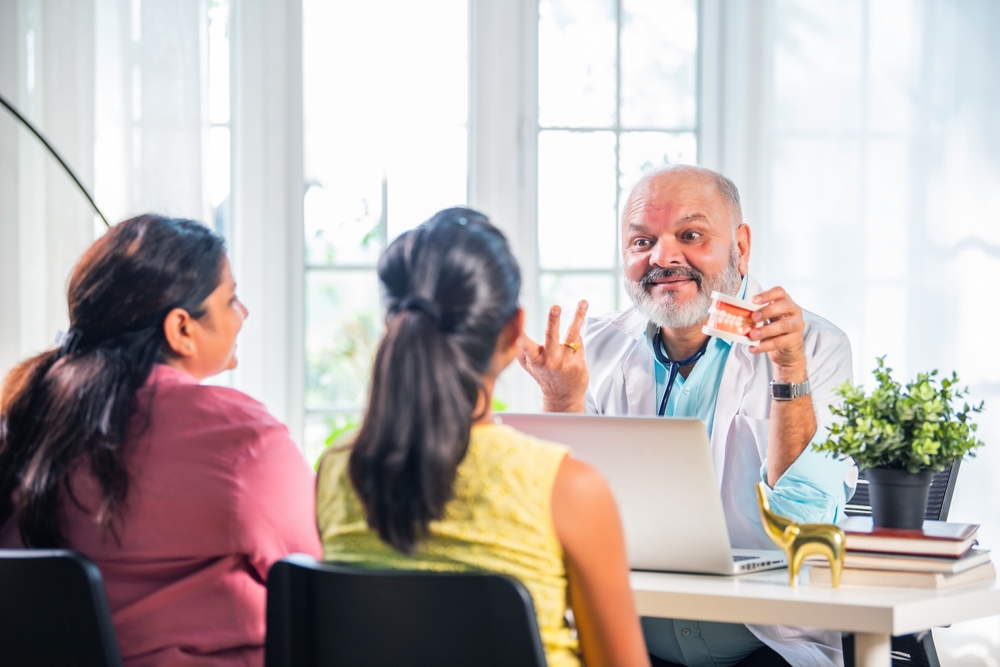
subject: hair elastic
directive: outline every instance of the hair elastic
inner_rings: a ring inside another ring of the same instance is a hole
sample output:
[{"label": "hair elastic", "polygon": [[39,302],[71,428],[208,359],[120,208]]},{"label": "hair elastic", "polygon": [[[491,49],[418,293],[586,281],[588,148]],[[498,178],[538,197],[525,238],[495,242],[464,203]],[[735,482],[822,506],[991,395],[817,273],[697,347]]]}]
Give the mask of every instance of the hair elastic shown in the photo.
[{"label": "hair elastic", "polygon": [[76,327],[70,327],[66,334],[64,334],[61,340],[60,356],[64,356],[73,354],[77,352],[84,337],[82,330]]},{"label": "hair elastic", "polygon": [[433,321],[436,326],[440,327],[441,323],[441,311],[439,306],[434,302],[428,299],[417,296],[409,296],[401,300],[398,309],[399,312],[406,311],[418,311],[423,313]]}]

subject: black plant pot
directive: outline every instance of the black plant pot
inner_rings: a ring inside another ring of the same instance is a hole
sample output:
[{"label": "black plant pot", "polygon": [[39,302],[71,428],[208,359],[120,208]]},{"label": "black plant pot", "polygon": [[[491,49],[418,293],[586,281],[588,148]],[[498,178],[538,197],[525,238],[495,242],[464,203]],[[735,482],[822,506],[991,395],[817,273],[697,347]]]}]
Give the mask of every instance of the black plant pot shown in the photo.
[{"label": "black plant pot", "polygon": [[903,470],[880,468],[871,468],[866,471],[866,476],[869,482],[869,490],[874,526],[887,528],[920,529],[924,520],[928,499],[930,484],[934,475],[933,471],[924,471],[913,473]]}]

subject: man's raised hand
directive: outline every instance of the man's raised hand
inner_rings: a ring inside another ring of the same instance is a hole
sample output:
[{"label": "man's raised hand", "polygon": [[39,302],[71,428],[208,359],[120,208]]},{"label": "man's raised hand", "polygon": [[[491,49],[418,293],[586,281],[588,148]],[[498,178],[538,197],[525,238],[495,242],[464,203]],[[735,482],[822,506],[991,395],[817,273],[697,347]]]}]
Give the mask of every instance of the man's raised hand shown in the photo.
[{"label": "man's raised hand", "polygon": [[546,328],[544,345],[538,345],[523,333],[519,341],[520,350],[518,360],[524,369],[538,382],[543,394],[544,410],[548,412],[584,412],[589,375],[580,334],[589,303],[582,299],[567,331],[565,339],[561,341],[559,337],[561,310],[559,306],[551,306]]},{"label": "man's raised hand", "polygon": [[749,349],[754,353],[767,353],[777,370],[798,375],[804,375],[806,363],[804,349],[804,323],[802,310],[780,286],[753,296],[753,302],[766,304],[763,308],[753,313],[752,318],[759,325],[750,331],[750,337],[760,343],[756,346]]}]

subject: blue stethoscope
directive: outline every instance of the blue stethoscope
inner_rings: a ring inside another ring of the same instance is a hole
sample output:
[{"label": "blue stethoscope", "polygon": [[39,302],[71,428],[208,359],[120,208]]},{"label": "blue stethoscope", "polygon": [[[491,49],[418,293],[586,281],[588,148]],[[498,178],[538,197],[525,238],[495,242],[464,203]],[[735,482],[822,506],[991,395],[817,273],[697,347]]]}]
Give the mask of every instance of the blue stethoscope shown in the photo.
[{"label": "blue stethoscope", "polygon": [[669,359],[663,350],[661,333],[658,330],[653,339],[653,350],[657,361],[669,369],[667,382],[659,406],[657,416],[664,416],[672,386],[680,369],[691,365],[697,362],[705,353],[707,349],[708,341],[695,353],[687,359],[676,361]]}]

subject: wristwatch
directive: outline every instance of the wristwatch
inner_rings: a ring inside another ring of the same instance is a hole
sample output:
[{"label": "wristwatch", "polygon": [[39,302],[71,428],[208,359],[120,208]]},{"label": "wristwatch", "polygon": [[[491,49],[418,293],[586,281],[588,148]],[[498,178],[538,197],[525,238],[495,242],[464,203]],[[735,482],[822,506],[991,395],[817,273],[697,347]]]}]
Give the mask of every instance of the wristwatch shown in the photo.
[{"label": "wristwatch", "polygon": [[793,383],[772,381],[770,384],[770,394],[772,399],[779,401],[789,401],[810,394],[810,383],[808,379],[804,382],[800,383]]}]

